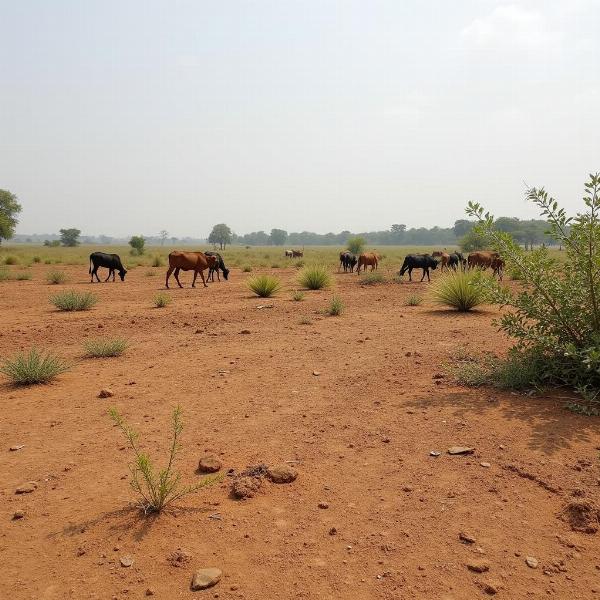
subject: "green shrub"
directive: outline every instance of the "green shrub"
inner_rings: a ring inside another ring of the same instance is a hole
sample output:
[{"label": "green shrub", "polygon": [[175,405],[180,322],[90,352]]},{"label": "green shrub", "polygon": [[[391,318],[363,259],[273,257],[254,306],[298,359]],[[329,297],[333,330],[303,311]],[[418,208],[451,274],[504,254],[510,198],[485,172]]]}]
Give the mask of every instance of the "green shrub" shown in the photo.
[{"label": "green shrub", "polygon": [[276,293],[281,288],[281,284],[278,278],[268,275],[259,275],[248,279],[247,284],[248,288],[259,297],[270,297]]},{"label": "green shrub", "polygon": [[331,275],[324,266],[318,265],[313,266],[304,267],[298,276],[298,281],[302,286],[311,290],[316,290],[326,288],[331,285]]},{"label": "green shrub", "polygon": [[355,236],[347,240],[347,250],[353,254],[357,256],[362,253],[366,244],[365,239],[359,236]]},{"label": "green shrub", "polygon": [[19,264],[19,260],[16,256],[12,255],[9,255],[5,257],[4,263],[7,265],[17,265]]},{"label": "green shrub", "polygon": [[60,311],[82,311],[91,309],[97,302],[97,296],[90,292],[78,292],[74,290],[69,290],[55,295],[50,298],[51,303],[55,305]]},{"label": "green shrub", "polygon": [[436,281],[433,288],[432,295],[435,302],[455,308],[459,311],[464,312],[468,311],[485,302],[486,296],[485,291],[481,284],[482,274],[478,271],[457,271],[446,274]]},{"label": "green shrub", "polygon": [[54,285],[61,284],[65,283],[67,279],[66,273],[62,271],[52,271],[47,273],[46,278],[47,282]]},{"label": "green shrub", "polygon": [[11,272],[7,269],[3,268],[0,268],[0,281],[7,281],[11,279]]},{"label": "green shrub", "polygon": [[326,312],[331,316],[337,316],[341,315],[344,309],[344,304],[342,300],[338,295],[334,295],[328,307]]},{"label": "green shrub", "polygon": [[199,483],[183,487],[180,482],[181,474],[174,470],[174,463],[181,446],[179,441],[183,428],[181,417],[181,410],[179,406],[173,410],[172,421],[172,439],[166,468],[157,470],[154,466],[149,455],[139,447],[139,434],[131,428],[114,407],[109,410],[109,414],[116,425],[122,432],[134,454],[134,462],[130,466],[131,477],[130,484],[138,496],[141,508],[145,514],[152,512],[158,513],[171,503],[184,496],[223,479],[220,475],[203,478]]},{"label": "green shrub", "polygon": [[44,262],[44,264],[48,265],[52,264],[52,260],[50,259],[45,259]]},{"label": "green shrub", "polygon": [[408,297],[405,303],[406,306],[418,306],[422,304],[423,300],[421,296],[413,294]]},{"label": "green shrub", "polygon": [[43,353],[33,347],[27,354],[21,352],[11,359],[5,360],[0,367],[0,372],[4,373],[15,385],[28,385],[45,383],[53,379],[60,374],[68,370],[71,367],[67,363],[49,353]]},{"label": "green shrub", "polygon": [[294,266],[299,269],[304,267],[306,263],[305,262],[303,259],[298,259],[300,260],[295,261]]},{"label": "green shrub", "polygon": [[172,300],[171,296],[163,292],[160,292],[154,296],[153,302],[156,308],[163,308],[170,304]]},{"label": "green shrub", "polygon": [[159,255],[156,255],[153,259],[151,267],[160,267],[164,266],[164,262],[163,258]]},{"label": "green shrub", "polygon": [[142,236],[132,236],[128,243],[131,247],[131,252],[130,250],[131,255],[135,256],[139,256],[143,254],[145,250],[145,238]]},{"label": "green shrub", "polygon": [[292,295],[292,299],[297,302],[302,301],[305,297],[305,293],[301,291],[295,291]]},{"label": "green shrub", "polygon": [[28,272],[23,271],[15,274],[14,279],[18,281],[31,280],[32,278],[32,274]]},{"label": "green shrub", "polygon": [[36,255],[36,256],[33,257],[33,263],[41,263],[41,257],[40,257]]},{"label": "green shrub", "polygon": [[84,341],[85,356],[92,358],[97,358],[114,357],[122,355],[129,345],[127,341],[121,338],[101,338]]},{"label": "green shrub", "polygon": [[467,213],[478,220],[477,231],[488,238],[506,262],[509,269],[517,269],[524,283],[514,292],[494,281],[487,281],[488,292],[494,301],[508,308],[499,320],[500,328],[516,340],[514,355],[524,357],[523,364],[533,356],[541,357],[536,383],[569,386],[580,392],[586,402],[598,400],[591,392],[600,389],[600,174],[594,174],[586,184],[584,198],[585,210],[570,219],[543,188],[532,188],[527,191],[527,198],[539,208],[542,216],[547,220],[552,239],[565,248],[564,263],[559,263],[551,259],[544,249],[528,253],[516,243],[511,236],[494,228],[494,219],[478,203],[469,203]]},{"label": "green shrub", "polygon": [[252,271],[252,267],[249,265],[244,265],[242,269],[243,272],[250,272]]},{"label": "green shrub", "polygon": [[384,275],[376,271],[371,271],[367,272],[365,271],[360,277],[359,281],[361,285],[374,285],[385,282],[385,278]]}]

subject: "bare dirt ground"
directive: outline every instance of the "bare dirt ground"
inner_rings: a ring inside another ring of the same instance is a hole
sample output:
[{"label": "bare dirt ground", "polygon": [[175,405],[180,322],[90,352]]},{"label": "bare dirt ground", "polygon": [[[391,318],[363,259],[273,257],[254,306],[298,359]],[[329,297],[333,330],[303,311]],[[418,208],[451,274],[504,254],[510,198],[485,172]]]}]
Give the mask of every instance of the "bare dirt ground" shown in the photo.
[{"label": "bare dirt ground", "polygon": [[[454,384],[441,368],[461,345],[473,351],[504,351],[509,343],[492,325],[495,308],[463,316],[426,303],[415,308],[403,305],[410,294],[427,292],[427,284],[391,284],[361,288],[355,275],[336,275],[336,289],[347,305],[341,318],[320,315],[333,292],[307,292],[304,302],[292,302],[288,291],[271,300],[251,298],[243,283],[248,276],[235,269],[230,282],[171,291],[173,302],[165,309],[152,308],[152,298],[163,284],[164,267],[157,277],[146,277],[142,268],[130,272],[125,283],[89,285],[85,267],[66,267],[73,283],[54,287],[43,283],[47,266],[34,265],[32,281],[0,283],[0,357],[37,344],[78,362],[51,385],[16,389],[1,379],[0,597],[8,599],[103,599],[154,598],[289,599],[470,599],[478,597],[600,599],[600,534],[575,532],[560,514],[570,502],[596,502],[600,488],[600,420],[566,412],[559,395],[532,398],[488,389],[467,389]],[[106,412],[115,405],[140,432],[149,451],[162,460],[167,452],[170,415],[174,404],[182,407],[186,426],[178,465],[186,481],[195,481],[198,459],[207,453],[220,457],[226,470],[242,471],[249,464],[291,462],[300,473],[292,484],[265,483],[255,497],[241,502],[230,496],[231,478],[180,501],[175,509],[157,518],[141,516],[128,483],[129,452]],[[61,288],[92,289],[101,299],[93,311],[59,314],[47,298]],[[133,344],[124,357],[98,360],[81,358],[83,340],[99,336],[126,336]],[[192,592],[189,585],[194,570],[214,566],[223,570],[222,581],[208,591]],[[471,456],[449,456],[445,450],[457,444],[476,448]],[[16,495],[16,487],[31,480],[39,485],[33,493]],[[100,389],[112,388],[114,398],[98,399]],[[168,560],[180,548],[186,553],[180,562]],[[135,559],[130,568],[119,565],[123,555]],[[296,271],[278,271],[289,284]],[[461,531],[473,537],[473,544],[459,540]],[[527,556],[537,559],[537,568],[526,565]],[[22,519],[12,520],[17,510],[25,511]],[[299,323],[307,315],[313,324]]]}]

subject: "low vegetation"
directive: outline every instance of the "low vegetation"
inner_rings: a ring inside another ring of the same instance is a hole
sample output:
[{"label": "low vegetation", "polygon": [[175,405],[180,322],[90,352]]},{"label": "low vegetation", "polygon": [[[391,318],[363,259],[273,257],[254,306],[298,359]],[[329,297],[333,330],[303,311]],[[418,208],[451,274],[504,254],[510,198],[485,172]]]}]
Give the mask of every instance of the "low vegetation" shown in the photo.
[{"label": "low vegetation", "polygon": [[323,265],[316,265],[312,266],[304,267],[298,275],[298,282],[304,287],[311,290],[317,290],[326,288],[331,285],[331,276],[328,270]]},{"label": "low vegetation", "polygon": [[165,264],[162,256],[158,255],[157,255],[153,258],[151,266],[154,267],[161,267]]},{"label": "low vegetation", "polygon": [[248,273],[248,272],[252,272],[252,267],[249,265],[245,265],[242,267],[242,271]]},{"label": "low vegetation", "polygon": [[19,260],[16,256],[12,255],[7,255],[4,260],[4,264],[9,265],[17,265],[19,264]]},{"label": "low vegetation", "polygon": [[28,272],[24,271],[15,274],[14,277],[15,280],[20,281],[31,280],[32,278],[32,274]]},{"label": "low vegetation", "polygon": [[153,301],[155,308],[163,308],[169,305],[172,300],[171,296],[163,292],[160,292],[154,296]]},{"label": "low vegetation", "polygon": [[407,298],[407,299],[405,303],[406,306],[418,306],[422,304],[423,302],[423,297],[419,295],[413,294]]},{"label": "low vegetation", "polygon": [[484,303],[486,299],[486,294],[481,282],[484,276],[478,271],[471,270],[466,272],[458,271],[446,274],[436,281],[433,288],[432,293],[433,300],[437,303],[445,305],[456,309],[461,312],[466,312]]},{"label": "low vegetation", "polygon": [[255,294],[260,297],[271,297],[281,289],[281,281],[276,277],[268,275],[259,275],[249,279],[247,282],[247,287]]},{"label": "low vegetation", "polygon": [[386,282],[385,281],[385,277],[383,274],[376,271],[370,271],[368,272],[364,272],[360,277],[359,281],[361,285],[374,285]]},{"label": "low vegetation", "polygon": [[65,272],[61,271],[49,271],[46,276],[46,280],[49,284],[56,285],[65,283],[67,280],[67,276]]},{"label": "low vegetation", "polygon": [[47,383],[70,368],[70,365],[59,358],[49,353],[45,353],[33,347],[28,353],[18,353],[15,357],[5,360],[0,366],[0,371],[5,375],[16,385],[27,385]]},{"label": "low vegetation", "polygon": [[157,470],[148,454],[139,447],[139,433],[134,430],[118,412],[115,408],[110,408],[109,413],[116,426],[120,429],[134,455],[134,461],[129,466],[131,475],[130,484],[138,496],[140,508],[147,514],[152,512],[159,513],[170,504],[186,495],[197,491],[220,480],[220,475],[205,477],[198,483],[186,486],[181,486],[181,474],[174,469],[174,463],[181,447],[180,438],[183,428],[180,406],[173,410],[172,419],[172,436],[167,463],[165,467]]},{"label": "low vegetation", "polygon": [[347,250],[353,254],[358,256],[364,249],[366,245],[366,242],[364,238],[359,236],[348,238],[347,243]]},{"label": "low vegetation", "polygon": [[100,338],[88,340],[84,343],[85,356],[91,358],[99,358],[114,357],[122,355],[128,347],[128,343],[125,339],[119,338]]},{"label": "low vegetation", "polygon": [[305,293],[301,291],[298,290],[298,291],[293,292],[292,297],[293,300],[297,302],[303,301],[305,297]]},{"label": "low vegetation", "polygon": [[328,315],[333,316],[337,316],[341,315],[344,309],[344,304],[342,300],[338,295],[334,295],[326,311]]},{"label": "low vegetation", "polygon": [[78,292],[74,290],[69,290],[55,295],[50,298],[51,303],[55,305],[58,310],[63,311],[79,311],[90,310],[97,302],[97,296],[90,292]]}]

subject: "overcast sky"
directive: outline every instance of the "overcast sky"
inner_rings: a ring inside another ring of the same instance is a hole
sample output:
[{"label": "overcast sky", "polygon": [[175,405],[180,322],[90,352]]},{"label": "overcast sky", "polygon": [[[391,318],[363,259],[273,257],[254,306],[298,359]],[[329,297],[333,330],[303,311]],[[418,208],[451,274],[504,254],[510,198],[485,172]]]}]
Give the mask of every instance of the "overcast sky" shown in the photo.
[{"label": "overcast sky", "polygon": [[23,206],[19,233],[53,232],[62,227],[77,227],[87,234],[130,235],[134,233],[205,236],[215,222],[227,222],[238,234],[260,229],[331,231],[388,229],[393,222],[416,226],[446,226],[463,217],[467,200],[478,200],[497,214],[532,218],[536,211],[523,200],[524,183],[546,186],[571,212],[580,207],[584,178],[600,166],[600,0],[529,0],[505,2],[494,0],[274,0],[270,1],[134,0],[0,0],[0,186],[17,194]]}]

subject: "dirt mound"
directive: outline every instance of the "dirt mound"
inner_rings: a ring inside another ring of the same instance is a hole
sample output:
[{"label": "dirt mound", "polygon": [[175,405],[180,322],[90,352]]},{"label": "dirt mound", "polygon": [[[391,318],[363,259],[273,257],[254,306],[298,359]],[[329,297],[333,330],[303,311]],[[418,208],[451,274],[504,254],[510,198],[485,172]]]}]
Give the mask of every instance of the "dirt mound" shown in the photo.
[{"label": "dirt mound", "polygon": [[560,514],[560,518],[569,524],[572,530],[584,533],[588,533],[592,534],[597,532],[600,524],[600,510],[595,506],[589,502],[585,501],[575,501],[567,503]]}]

